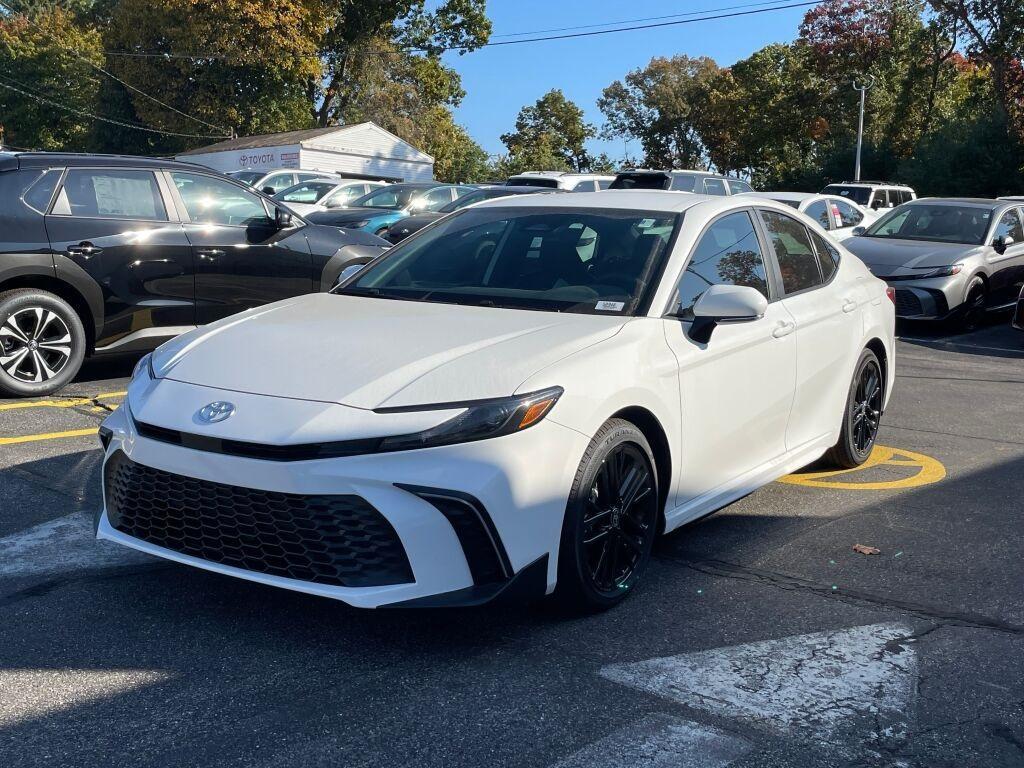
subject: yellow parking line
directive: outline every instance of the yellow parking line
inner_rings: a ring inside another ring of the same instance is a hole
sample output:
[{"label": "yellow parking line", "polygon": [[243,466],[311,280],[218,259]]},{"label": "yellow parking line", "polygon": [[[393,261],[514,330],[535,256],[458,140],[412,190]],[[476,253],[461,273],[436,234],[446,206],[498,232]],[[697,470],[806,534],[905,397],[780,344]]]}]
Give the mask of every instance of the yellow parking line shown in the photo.
[{"label": "yellow parking line", "polygon": [[11,437],[0,437],[0,446],[18,444],[74,437],[94,435],[99,431],[97,427],[59,432]]},{"label": "yellow parking line", "polygon": [[29,401],[0,404],[0,411],[36,408],[69,408],[93,405],[97,402],[125,396],[125,391],[102,393],[95,396],[70,399]]}]

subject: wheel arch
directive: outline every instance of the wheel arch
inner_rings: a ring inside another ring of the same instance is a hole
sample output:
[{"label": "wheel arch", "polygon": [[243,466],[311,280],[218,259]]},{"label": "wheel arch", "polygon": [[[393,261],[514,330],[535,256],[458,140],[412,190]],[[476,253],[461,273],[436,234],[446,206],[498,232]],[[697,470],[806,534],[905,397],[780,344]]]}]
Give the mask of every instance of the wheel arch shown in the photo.
[{"label": "wheel arch", "polygon": [[884,387],[883,392],[888,391],[889,385],[889,357],[884,343],[879,337],[875,336],[868,340],[865,347],[873,352],[878,359],[880,364]]},{"label": "wheel arch", "polygon": [[665,528],[665,512],[672,480],[672,458],[670,444],[666,433],[658,418],[649,410],[641,406],[628,406],[611,415],[609,419],[622,419],[635,425],[648,441],[654,454],[658,482],[659,500],[659,533]]},{"label": "wheel arch", "polygon": [[94,347],[97,331],[94,314],[87,300],[75,287],[64,281],[52,276],[44,274],[22,274],[0,282],[0,291],[28,288],[42,290],[56,295],[68,303],[75,311],[81,320],[86,333],[87,341],[87,352],[91,352]]}]

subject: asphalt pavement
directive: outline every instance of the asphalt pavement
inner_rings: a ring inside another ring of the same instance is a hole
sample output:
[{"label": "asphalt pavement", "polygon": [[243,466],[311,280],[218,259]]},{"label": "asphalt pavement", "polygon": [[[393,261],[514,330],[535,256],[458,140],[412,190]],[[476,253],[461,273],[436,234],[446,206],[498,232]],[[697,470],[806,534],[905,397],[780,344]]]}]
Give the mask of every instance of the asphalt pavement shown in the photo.
[{"label": "asphalt pavement", "polygon": [[121,401],[134,358],[91,361],[76,384],[50,400],[0,401],[0,766],[486,766],[490,767],[763,766],[1024,766],[1024,336],[1001,322],[967,336],[903,327],[897,353],[898,381],[870,467],[845,474],[809,467],[661,540],[644,586],[620,607],[598,616],[569,618],[545,606],[464,611],[361,611],[333,602],[206,573],[92,541],[89,520],[100,502],[96,424]]}]

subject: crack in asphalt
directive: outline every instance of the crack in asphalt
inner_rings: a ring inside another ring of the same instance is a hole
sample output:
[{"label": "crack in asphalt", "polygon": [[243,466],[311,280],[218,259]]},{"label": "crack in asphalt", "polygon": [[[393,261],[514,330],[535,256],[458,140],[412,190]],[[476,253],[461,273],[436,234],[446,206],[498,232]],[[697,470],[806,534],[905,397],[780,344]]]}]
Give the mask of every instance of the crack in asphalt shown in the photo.
[{"label": "crack in asphalt", "polygon": [[[715,559],[694,559],[658,553],[656,559],[673,563],[713,577],[726,578],[767,586],[786,591],[800,591],[852,605],[878,607],[910,615],[945,626],[967,627],[1019,635],[1024,635],[1024,625],[1016,624],[980,614],[960,611],[950,611],[942,608],[886,597],[863,591],[847,589],[833,590],[831,586],[781,572],[759,569]],[[908,637],[907,642],[928,634],[936,628]]]}]

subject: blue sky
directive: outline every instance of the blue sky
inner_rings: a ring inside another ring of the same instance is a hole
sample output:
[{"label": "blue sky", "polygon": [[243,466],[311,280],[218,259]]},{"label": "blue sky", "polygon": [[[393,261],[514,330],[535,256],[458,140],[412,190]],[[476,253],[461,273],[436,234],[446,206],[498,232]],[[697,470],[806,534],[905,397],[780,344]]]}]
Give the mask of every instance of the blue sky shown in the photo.
[{"label": "blue sky", "polygon": [[[505,151],[499,135],[512,129],[518,111],[552,88],[559,88],[584,110],[588,121],[599,127],[603,118],[595,103],[602,89],[631,70],[644,67],[652,57],[680,54],[712,57],[721,65],[729,65],[772,42],[792,41],[807,8],[796,8],[749,16],[583,38],[485,48],[462,56],[446,54],[446,62],[460,73],[467,94],[455,117],[490,154]],[[708,10],[709,14],[727,6],[747,5],[755,0],[631,0],[625,3],[608,0],[489,0],[487,8],[493,23],[492,41],[503,40],[497,35],[619,21]],[[615,160],[623,157],[623,144],[593,141],[591,151],[607,151]],[[635,141],[628,148],[632,156],[640,151]]]}]

